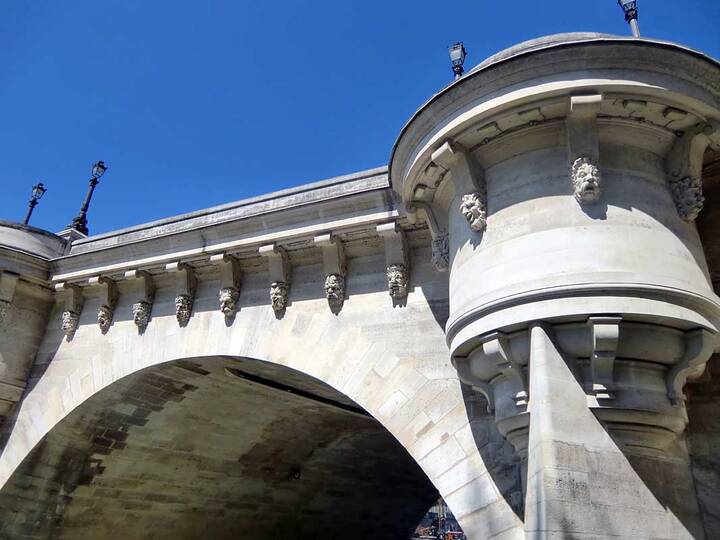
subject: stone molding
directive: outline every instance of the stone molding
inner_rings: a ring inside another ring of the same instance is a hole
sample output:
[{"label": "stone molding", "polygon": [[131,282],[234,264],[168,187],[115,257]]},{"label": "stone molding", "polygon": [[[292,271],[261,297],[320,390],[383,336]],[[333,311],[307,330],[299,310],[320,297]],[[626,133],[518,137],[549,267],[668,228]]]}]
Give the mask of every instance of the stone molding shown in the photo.
[{"label": "stone molding", "polygon": [[220,270],[221,284],[218,295],[219,298],[220,310],[227,318],[231,318],[235,316],[239,308],[238,303],[242,279],[242,273],[239,261],[236,257],[224,253],[210,256],[210,262],[219,266]]},{"label": "stone molding", "polygon": [[569,101],[569,112],[565,120],[568,154],[572,183],[575,199],[581,204],[590,204],[598,201],[601,194],[599,160],[599,136],[597,120],[603,98],[599,93],[594,95],[570,96]]},{"label": "stone molding", "polygon": [[136,270],[131,270],[124,273],[125,279],[137,279],[141,281],[142,285],[142,294],[139,300],[132,305],[133,319],[134,323],[138,328],[139,332],[143,333],[148,324],[152,314],[152,308],[154,300],[156,288],[152,277],[150,273],[146,271]]},{"label": "stone molding", "polygon": [[279,314],[283,313],[288,304],[290,287],[291,269],[288,255],[285,249],[275,244],[270,244],[259,247],[259,254],[267,259],[270,278],[271,279],[270,294],[271,305],[274,311]]},{"label": "stone molding", "polygon": [[65,301],[65,308],[62,314],[61,321],[61,327],[68,341],[72,340],[79,325],[80,317],[84,303],[84,298],[81,288],[77,285],[63,282],[55,285],[55,291],[65,291],[66,296]]},{"label": "stone molding", "polygon": [[101,299],[101,304],[98,311],[97,318],[98,325],[103,334],[108,331],[112,323],[114,316],[114,312],[119,296],[116,282],[104,276],[96,276],[88,279],[88,285],[93,286],[99,286],[102,288]]},{"label": "stone molding", "polygon": [[346,257],[343,245],[339,239],[329,233],[314,237],[314,245],[320,247],[322,252],[323,264],[323,270],[325,277],[324,285],[326,298],[331,311],[336,314],[341,310],[345,300],[346,292],[345,288],[347,269]]},{"label": "stone molding", "polygon": [[679,215],[682,220],[690,222],[696,219],[702,209],[704,201],[702,190],[702,166],[704,153],[711,141],[711,137],[720,130],[720,121],[714,120],[699,123],[681,134],[666,157],[666,165],[669,187]]},{"label": "stone molding", "polygon": [[388,282],[388,291],[393,301],[403,302],[407,297],[409,284],[409,259],[407,251],[407,244],[404,233],[396,222],[389,223],[378,225],[376,229],[378,234],[384,240],[386,261],[386,275]]},{"label": "stone molding", "polygon": [[198,282],[192,267],[185,263],[180,262],[176,262],[166,265],[166,271],[176,273],[176,287],[177,293],[175,299],[176,320],[181,327],[187,326],[192,315],[192,311]]}]

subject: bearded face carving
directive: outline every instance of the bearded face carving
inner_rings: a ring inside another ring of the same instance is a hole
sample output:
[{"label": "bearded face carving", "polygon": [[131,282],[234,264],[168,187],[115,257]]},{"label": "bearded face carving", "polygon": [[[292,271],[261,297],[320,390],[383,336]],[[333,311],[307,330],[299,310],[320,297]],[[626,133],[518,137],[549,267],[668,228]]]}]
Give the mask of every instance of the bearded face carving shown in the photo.
[{"label": "bearded face carving", "polygon": [[187,325],[190,319],[192,311],[193,300],[191,296],[187,294],[180,294],[175,297],[176,318],[180,326],[183,327]]},{"label": "bearded face carving", "polygon": [[226,317],[233,317],[238,311],[237,303],[239,298],[239,292],[237,288],[233,287],[224,287],[219,290],[219,295],[220,309]]},{"label": "bearded face carving", "polygon": [[475,232],[481,232],[486,228],[487,217],[485,205],[481,195],[479,192],[471,192],[471,193],[464,195],[461,200],[460,210],[462,214],[468,222],[471,230]]},{"label": "bearded face carving", "polygon": [[270,296],[272,307],[275,311],[281,311],[285,309],[287,305],[288,299],[289,285],[283,281],[276,281],[271,284]]},{"label": "bearded face carving", "polygon": [[340,309],[344,303],[345,295],[345,278],[338,274],[331,274],[326,277],[325,286],[326,296],[331,309]]},{"label": "bearded face carving", "polygon": [[144,301],[140,301],[133,304],[132,309],[134,322],[140,330],[144,330],[147,326],[150,318],[152,304],[150,302]]},{"label": "bearded face carving", "polygon": [[670,184],[671,191],[679,216],[685,221],[692,221],[698,216],[703,207],[704,199],[701,179],[689,176],[685,176],[687,177],[671,179]]},{"label": "bearded face carving", "polygon": [[111,325],[113,318],[113,310],[109,306],[105,305],[101,305],[98,311],[97,321],[102,333],[106,333]]},{"label": "bearded face carving", "polygon": [[581,203],[589,203],[596,202],[600,197],[600,173],[596,164],[589,157],[580,157],[573,162],[571,169],[571,176],[576,200]]},{"label": "bearded face carving", "polygon": [[78,327],[80,317],[80,313],[73,311],[67,310],[62,313],[62,322],[61,326],[64,333],[68,338],[72,338]]},{"label": "bearded face carving", "polygon": [[407,289],[408,281],[407,270],[405,266],[401,264],[392,264],[387,267],[386,273],[388,282],[389,293],[392,298],[397,299],[402,299],[407,297]]}]

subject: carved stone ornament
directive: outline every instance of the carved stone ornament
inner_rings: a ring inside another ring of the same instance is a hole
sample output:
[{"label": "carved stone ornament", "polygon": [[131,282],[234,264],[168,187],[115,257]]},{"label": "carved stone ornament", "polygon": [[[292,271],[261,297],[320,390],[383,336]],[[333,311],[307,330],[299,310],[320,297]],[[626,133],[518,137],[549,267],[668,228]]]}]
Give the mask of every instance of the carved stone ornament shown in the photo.
[{"label": "carved stone ornament", "polygon": [[192,296],[185,294],[178,294],[175,299],[176,314],[176,318],[180,326],[183,327],[187,325],[190,319],[192,312],[193,300]]},{"label": "carved stone ornament", "polygon": [[222,287],[219,291],[220,311],[227,317],[232,317],[237,313],[238,309],[237,303],[239,298],[239,290],[235,287],[230,286],[228,287]]},{"label": "carved stone ornament", "polygon": [[487,219],[487,215],[484,202],[480,193],[476,191],[462,196],[460,210],[462,214],[468,222],[471,230],[475,232],[481,232],[485,230]]},{"label": "carved stone ornament", "polygon": [[270,296],[272,307],[275,311],[281,311],[285,309],[288,301],[289,285],[283,281],[274,281],[271,285]]},{"label": "carved stone ornament", "polygon": [[335,310],[340,309],[344,303],[345,295],[345,278],[338,274],[331,274],[326,277],[325,286],[326,296],[330,307]]},{"label": "carved stone ornament", "polygon": [[435,269],[441,272],[447,271],[449,264],[449,236],[447,232],[444,232],[437,235],[432,241],[432,264]]},{"label": "carved stone ornament", "polygon": [[408,277],[405,265],[399,264],[392,264],[387,267],[386,272],[388,282],[389,294],[394,299],[402,299],[407,297],[408,293],[407,289],[408,285]]},{"label": "carved stone ornament", "polygon": [[101,305],[98,310],[97,321],[102,333],[106,333],[111,325],[113,318],[113,310],[109,306],[105,305]]},{"label": "carved stone ornament", "polygon": [[152,305],[150,302],[144,301],[140,301],[132,305],[133,319],[135,324],[140,330],[144,330],[148,325],[151,313]]},{"label": "carved stone ornament", "polygon": [[696,219],[703,207],[704,199],[701,179],[694,177],[687,176],[680,178],[672,178],[669,180],[671,192],[679,215],[684,221],[692,221]]},{"label": "carved stone ornament", "polygon": [[571,177],[573,185],[575,198],[580,203],[593,203],[600,199],[600,174],[598,166],[589,157],[580,157],[575,160],[571,167]]},{"label": "carved stone ornament", "polygon": [[62,322],[61,326],[64,333],[66,337],[71,338],[75,333],[78,327],[80,318],[80,313],[73,311],[67,310],[62,313]]}]

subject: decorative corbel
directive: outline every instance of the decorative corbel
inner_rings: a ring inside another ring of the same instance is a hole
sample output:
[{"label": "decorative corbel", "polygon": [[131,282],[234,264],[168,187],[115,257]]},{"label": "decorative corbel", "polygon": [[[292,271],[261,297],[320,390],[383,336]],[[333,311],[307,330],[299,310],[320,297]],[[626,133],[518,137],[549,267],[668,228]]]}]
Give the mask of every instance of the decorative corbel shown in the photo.
[{"label": "decorative corbel", "polygon": [[720,127],[720,121],[713,120],[699,123],[685,131],[675,143],[666,158],[666,167],[670,190],[680,218],[689,222],[696,219],[703,207],[704,199],[702,188],[702,170],[704,153],[710,142],[710,137],[717,132]]},{"label": "decorative corbel", "polygon": [[715,343],[715,336],[704,328],[685,333],[685,350],[681,359],[667,371],[666,380],[669,399],[674,406],[681,406],[685,398],[683,389],[688,377],[700,375],[713,352]]},{"label": "decorative corbel", "polygon": [[177,273],[177,291],[175,299],[176,315],[176,319],[181,327],[185,327],[188,323],[192,314],[193,305],[197,289],[197,280],[193,268],[185,263],[177,262],[166,264],[165,270],[169,272],[173,272]]},{"label": "decorative corbel", "polygon": [[326,296],[330,308],[333,313],[339,312],[343,305],[345,297],[346,258],[342,242],[331,234],[325,234],[314,237],[314,241],[315,245],[321,248],[323,259],[323,269],[325,277],[325,288]]},{"label": "decorative corbel", "polygon": [[575,199],[581,204],[593,203],[599,200],[601,193],[600,185],[601,181],[599,165],[599,140],[597,119],[602,101],[602,95],[570,96],[570,110],[565,122],[566,127],[568,155],[570,166],[570,172]]},{"label": "decorative corbel", "polygon": [[388,288],[390,296],[397,301],[406,299],[408,294],[409,272],[409,261],[405,237],[403,232],[395,222],[377,225],[376,229],[378,234],[384,239],[386,260],[386,274],[388,282]]},{"label": "decorative corbel", "polygon": [[431,160],[435,165],[451,173],[456,193],[465,193],[461,197],[459,210],[468,222],[470,229],[474,232],[481,232],[485,230],[487,222],[487,194],[486,183],[483,169],[471,153],[461,145],[454,143],[446,142],[432,154]]},{"label": "decorative corbel", "polygon": [[2,324],[6,317],[10,309],[15,293],[19,276],[10,272],[4,271],[0,273],[0,324]]},{"label": "decorative corbel", "polygon": [[507,336],[499,332],[494,332],[486,337],[482,344],[482,350],[487,359],[495,365],[497,369],[513,387],[513,398],[517,407],[525,407],[528,403],[528,381],[521,365],[513,358]]},{"label": "decorative corbel", "polygon": [[615,384],[614,379],[614,363],[616,358],[619,336],[621,317],[599,317],[589,317],[587,323],[591,329],[592,349],[590,358],[591,366],[592,390],[598,399],[614,399]]},{"label": "decorative corbel", "polygon": [[437,218],[439,213],[436,210],[435,206],[430,203],[417,201],[413,201],[411,207],[416,208],[424,214],[424,217],[430,231],[432,240],[432,263],[434,268],[440,272],[447,272],[449,265],[449,237],[447,227],[440,224]]},{"label": "decorative corbel", "polygon": [[469,359],[464,357],[454,358],[451,361],[456,369],[459,381],[469,386],[474,390],[480,392],[486,399],[488,404],[487,409],[488,413],[493,413],[495,409],[494,394],[491,384],[477,377],[472,371]]},{"label": "decorative corbel", "polygon": [[132,305],[133,319],[141,334],[145,330],[149,322],[151,316],[155,293],[155,285],[152,276],[148,272],[139,270],[131,270],[124,273],[125,279],[138,279],[142,280],[142,295],[140,299]]},{"label": "decorative corbel", "polygon": [[271,282],[270,297],[273,310],[277,313],[281,313],[287,308],[290,285],[291,270],[288,256],[285,249],[275,244],[260,246],[259,251],[260,255],[267,258],[269,271]]},{"label": "decorative corbel", "polygon": [[74,284],[63,282],[55,285],[55,291],[66,291],[65,309],[62,314],[62,329],[68,341],[72,340],[79,324],[80,317],[84,303],[84,299],[81,288]]},{"label": "decorative corbel", "polygon": [[101,304],[98,311],[97,320],[100,329],[103,334],[107,332],[113,320],[115,308],[119,297],[116,282],[104,276],[96,276],[90,278],[87,283],[91,286],[98,286],[102,287]]},{"label": "decorative corbel", "polygon": [[228,318],[234,317],[238,310],[238,303],[240,292],[242,278],[242,274],[239,261],[236,257],[226,254],[215,254],[210,257],[210,262],[219,266],[221,280],[219,292],[220,311]]}]

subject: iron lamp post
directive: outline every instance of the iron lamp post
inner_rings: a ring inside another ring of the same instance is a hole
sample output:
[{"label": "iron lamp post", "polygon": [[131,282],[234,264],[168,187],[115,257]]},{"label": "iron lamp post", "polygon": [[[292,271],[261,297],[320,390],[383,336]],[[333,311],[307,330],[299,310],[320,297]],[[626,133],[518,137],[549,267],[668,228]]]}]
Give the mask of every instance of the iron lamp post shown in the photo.
[{"label": "iron lamp post", "polygon": [[28,224],[34,209],[38,202],[40,200],[47,190],[42,182],[41,182],[33,186],[32,190],[32,194],[29,203],[29,207],[25,218],[23,224]]},{"label": "iron lamp post", "polygon": [[457,42],[448,48],[451,61],[452,65],[452,69],[456,79],[460,78],[464,72],[463,66],[466,56],[466,51],[463,42]]},{"label": "iron lamp post", "polygon": [[89,182],[89,188],[79,213],[68,227],[69,228],[73,228],[86,235],[88,234],[87,219],[87,213],[94,190],[100,179],[108,168],[103,161],[99,161],[92,166],[92,176]]},{"label": "iron lamp post", "polygon": [[634,37],[639,38],[640,34],[638,22],[637,0],[618,0],[618,4],[623,10],[625,16],[625,20],[629,23]]}]

